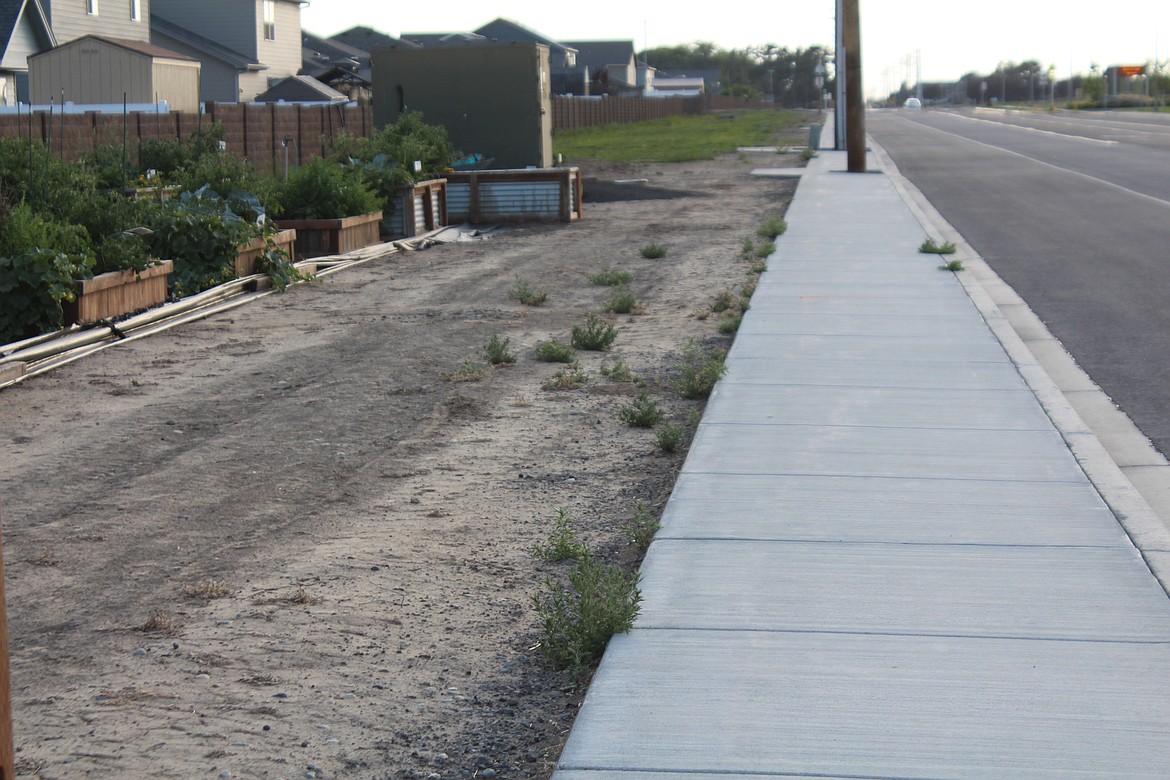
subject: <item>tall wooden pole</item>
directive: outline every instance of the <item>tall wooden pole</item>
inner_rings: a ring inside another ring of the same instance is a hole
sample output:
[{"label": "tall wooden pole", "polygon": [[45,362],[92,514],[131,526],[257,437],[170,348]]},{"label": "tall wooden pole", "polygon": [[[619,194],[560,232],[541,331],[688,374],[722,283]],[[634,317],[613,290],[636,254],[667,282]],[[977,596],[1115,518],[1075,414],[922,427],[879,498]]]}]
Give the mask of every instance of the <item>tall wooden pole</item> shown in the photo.
[{"label": "tall wooden pole", "polygon": [[859,10],[859,0],[843,0],[843,36],[845,49],[847,162],[847,171],[864,173],[866,169],[866,153],[865,110],[862,80]]},{"label": "tall wooden pole", "polygon": [[6,602],[4,597],[3,544],[0,537],[0,780],[15,780],[14,755],[14,746],[10,690],[8,639],[6,612]]}]

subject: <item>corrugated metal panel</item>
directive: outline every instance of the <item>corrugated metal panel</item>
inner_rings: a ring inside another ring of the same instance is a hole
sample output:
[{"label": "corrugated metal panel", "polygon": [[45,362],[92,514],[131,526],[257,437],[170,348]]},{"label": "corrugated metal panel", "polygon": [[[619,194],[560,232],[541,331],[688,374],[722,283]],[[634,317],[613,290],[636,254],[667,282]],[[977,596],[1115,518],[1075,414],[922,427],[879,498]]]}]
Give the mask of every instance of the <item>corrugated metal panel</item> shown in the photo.
[{"label": "corrugated metal panel", "polygon": [[427,223],[426,218],[426,210],[423,195],[420,193],[416,193],[413,198],[414,208],[414,223],[418,232],[425,232]]},{"label": "corrugated metal panel", "polygon": [[560,213],[560,184],[556,182],[486,182],[480,184],[479,206],[481,218],[487,220],[518,219],[530,218],[558,220]]},{"label": "corrugated metal panel", "polygon": [[470,213],[471,193],[470,184],[447,183],[447,201],[448,221],[453,224],[469,220]]}]

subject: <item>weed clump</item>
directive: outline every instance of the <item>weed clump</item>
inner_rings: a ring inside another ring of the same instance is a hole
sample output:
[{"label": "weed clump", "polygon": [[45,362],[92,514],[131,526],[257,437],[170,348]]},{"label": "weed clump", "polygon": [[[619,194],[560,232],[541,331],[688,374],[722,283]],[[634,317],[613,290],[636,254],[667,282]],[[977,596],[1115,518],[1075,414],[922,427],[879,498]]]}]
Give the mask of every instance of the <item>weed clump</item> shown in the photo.
[{"label": "weed clump", "polygon": [[578,349],[594,351],[606,351],[616,339],[617,332],[613,325],[591,314],[583,326],[576,326],[572,328],[571,340],[572,346]]},{"label": "weed clump", "polygon": [[758,258],[765,259],[775,252],[775,243],[771,241],[761,241],[756,248],[756,254]]},{"label": "weed clump", "polygon": [[599,368],[601,374],[611,381],[626,383],[638,383],[638,379],[623,362],[620,358],[616,358],[612,365],[603,361]]},{"label": "weed clump", "polygon": [[666,256],[667,252],[667,248],[663,245],[655,243],[651,243],[640,248],[640,253],[643,258],[650,259],[659,259]]},{"label": "weed clump", "polygon": [[611,637],[617,633],[628,633],[640,611],[641,595],[638,575],[627,575],[615,566],[602,564],[589,558],[579,559],[566,585],[548,579],[545,583],[545,591],[534,595],[532,601],[534,609],[541,622],[540,653],[552,667],[569,670],[574,678],[581,678],[599,661]]},{"label": "weed clump", "polygon": [[538,307],[547,301],[547,293],[543,290],[535,290],[528,281],[524,280],[520,276],[516,276],[514,284],[509,294],[510,298],[517,301],[523,305]]},{"label": "weed clump", "polygon": [[728,313],[721,320],[718,326],[718,332],[727,335],[735,333],[738,329],[742,322],[742,317],[739,315]]},{"label": "weed clump", "polygon": [[663,452],[672,453],[678,450],[682,443],[683,437],[683,428],[668,422],[664,422],[655,430],[657,447]]},{"label": "weed clump", "polygon": [[185,585],[181,590],[183,596],[192,599],[211,600],[225,597],[230,595],[232,591],[225,584],[213,579],[205,579],[196,583]]},{"label": "weed clump", "polygon": [[677,365],[679,375],[673,385],[681,397],[691,399],[708,397],[716,384],[726,371],[725,354],[722,350],[708,351],[704,349],[692,338],[684,348],[681,361]]},{"label": "weed clump", "polygon": [[510,338],[501,336],[495,332],[480,352],[492,366],[514,364],[518,358],[510,349]]},{"label": "weed clump", "polygon": [[940,270],[956,272],[966,270],[961,260],[954,259],[938,266]]},{"label": "weed clump", "polygon": [[955,244],[951,242],[946,242],[942,244],[935,243],[932,238],[927,238],[919,247],[919,252],[923,253],[938,254],[942,255],[947,254],[952,254],[956,252],[957,248]]},{"label": "weed clump", "polygon": [[589,281],[593,284],[601,286],[619,286],[629,284],[633,278],[633,274],[629,272],[616,270],[608,267],[598,272],[593,274],[588,277]]},{"label": "weed clump", "polygon": [[623,525],[622,531],[631,545],[643,551],[648,547],[654,536],[661,527],[659,520],[651,516],[649,511],[642,501],[637,501],[632,518]]},{"label": "weed clump", "polygon": [[786,221],[777,215],[769,215],[763,222],[757,231],[757,235],[770,241],[774,241],[779,236],[785,233],[788,227]]},{"label": "weed clump", "polygon": [[539,344],[535,351],[537,359],[543,362],[564,363],[568,363],[573,362],[574,350],[571,345],[560,342],[554,338],[549,341]]},{"label": "weed clump", "polygon": [[568,560],[585,560],[590,558],[590,553],[587,545],[579,539],[572,525],[573,521],[567,510],[563,507],[559,507],[553,520],[554,528],[548,540],[533,547],[533,553],[540,559],[549,562],[560,562]]},{"label": "weed clump", "polygon": [[455,371],[444,375],[447,380],[457,382],[468,382],[479,381],[487,377],[487,367],[468,359],[463,361]]},{"label": "weed clump", "polygon": [[633,292],[629,290],[626,286],[622,285],[617,287],[605,304],[604,310],[618,314],[628,314],[634,311],[637,306],[637,301]]},{"label": "weed clump", "polygon": [[663,419],[663,414],[654,400],[642,393],[632,402],[622,407],[619,413],[619,418],[622,422],[631,427],[652,428]]},{"label": "weed clump", "polygon": [[588,380],[588,376],[577,361],[573,361],[559,370],[551,377],[543,382],[541,386],[543,390],[549,391],[570,390],[581,388]]}]

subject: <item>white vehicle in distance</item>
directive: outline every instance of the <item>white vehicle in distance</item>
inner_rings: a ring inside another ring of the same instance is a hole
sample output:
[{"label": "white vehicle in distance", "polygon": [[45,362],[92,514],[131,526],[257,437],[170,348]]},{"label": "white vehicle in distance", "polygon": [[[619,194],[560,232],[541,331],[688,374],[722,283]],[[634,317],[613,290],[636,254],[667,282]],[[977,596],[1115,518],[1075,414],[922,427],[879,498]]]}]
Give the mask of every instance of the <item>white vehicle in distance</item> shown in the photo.
[{"label": "white vehicle in distance", "polygon": [[908,109],[918,110],[922,108],[922,103],[918,98],[914,97],[909,97],[904,103],[904,107]]}]

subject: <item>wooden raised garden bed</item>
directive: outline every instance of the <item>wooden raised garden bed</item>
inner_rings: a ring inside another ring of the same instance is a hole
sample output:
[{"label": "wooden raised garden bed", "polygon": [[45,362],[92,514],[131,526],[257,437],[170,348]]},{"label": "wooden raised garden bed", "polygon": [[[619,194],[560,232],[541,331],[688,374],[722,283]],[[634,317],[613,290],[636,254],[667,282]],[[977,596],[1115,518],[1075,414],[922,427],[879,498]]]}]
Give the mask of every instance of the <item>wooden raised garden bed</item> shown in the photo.
[{"label": "wooden raised garden bed", "polygon": [[[257,264],[258,259],[265,251],[267,244],[263,237],[259,237],[237,248],[237,256],[234,262],[236,277],[244,277],[258,273]],[[286,252],[290,259],[294,258],[297,230],[287,229],[278,232],[273,238],[277,248]]]},{"label": "wooden raised garden bed", "polygon": [[382,211],[337,219],[315,220],[279,220],[278,224],[282,230],[295,230],[295,259],[299,259],[344,254],[380,242],[379,228],[382,217]]},{"label": "wooden raised garden bed", "polygon": [[173,260],[164,260],[140,272],[130,270],[105,273],[76,283],[76,300],[62,304],[66,323],[89,324],[158,306],[167,299],[167,278],[173,268]]},{"label": "wooden raised garden bed", "polygon": [[447,226],[446,178],[419,182],[413,185],[401,188],[399,202],[395,211],[399,219],[391,228],[391,233],[405,237],[409,237]]}]

